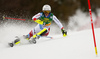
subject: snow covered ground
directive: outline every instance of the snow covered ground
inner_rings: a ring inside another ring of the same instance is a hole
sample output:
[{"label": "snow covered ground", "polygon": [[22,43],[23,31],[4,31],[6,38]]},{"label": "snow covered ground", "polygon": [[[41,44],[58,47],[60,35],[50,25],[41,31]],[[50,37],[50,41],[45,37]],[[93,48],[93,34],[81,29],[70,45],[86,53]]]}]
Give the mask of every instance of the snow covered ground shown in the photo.
[{"label": "snow covered ground", "polygon": [[7,25],[3,27],[0,27],[0,39],[1,37],[0,42],[0,59],[100,59],[100,28],[95,29],[96,39],[97,43],[98,57],[96,57],[95,52],[93,40],[92,36],[92,32],[91,30],[87,30],[75,32],[68,32],[68,36],[66,37],[62,37],[62,34],[56,34],[56,35],[52,33],[52,35],[49,35],[53,37],[53,39],[41,38],[38,40],[37,39],[37,44],[29,44],[25,45],[15,46],[12,48],[7,46],[7,42],[9,42],[15,39],[13,38],[17,35],[21,35],[25,34],[29,32],[31,28],[27,28],[27,24],[26,27],[21,25],[21,26],[16,25],[12,24],[14,25]]},{"label": "snow covered ground", "polygon": [[[63,37],[61,33],[60,29],[57,29],[56,25],[51,26],[51,31],[49,36],[52,36],[53,38],[54,39],[43,38],[39,38],[41,39],[37,40],[37,44],[30,44],[20,45],[12,47],[10,47],[6,44],[14,40],[16,35],[21,36],[26,34],[29,33],[30,30],[33,29],[33,28],[36,24],[33,25],[29,23],[25,24],[23,23],[22,25],[22,22],[18,23],[13,23],[13,21],[8,21],[6,22],[1,26],[0,27],[0,59],[100,59],[100,28],[95,28],[95,33],[97,46],[98,56],[96,56],[95,52],[94,43],[92,35],[92,31],[91,29],[79,31],[68,31],[68,35],[67,37]],[[86,17],[85,14],[81,13],[82,14],[83,14],[82,18],[80,15],[77,15],[81,17],[78,19],[77,17],[73,19],[75,19],[80,20],[89,19],[89,17]],[[79,20],[79,22],[80,25],[77,26],[83,25]],[[75,26],[71,25],[74,26],[72,27],[76,29]],[[79,11],[78,11],[79,13],[81,12]],[[88,21],[90,20],[85,20]]]}]

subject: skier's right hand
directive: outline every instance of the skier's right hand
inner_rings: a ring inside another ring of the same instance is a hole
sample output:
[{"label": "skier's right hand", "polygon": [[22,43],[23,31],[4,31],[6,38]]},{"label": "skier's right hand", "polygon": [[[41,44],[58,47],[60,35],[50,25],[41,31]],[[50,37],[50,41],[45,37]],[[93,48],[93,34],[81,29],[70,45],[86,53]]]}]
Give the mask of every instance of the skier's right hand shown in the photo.
[{"label": "skier's right hand", "polygon": [[34,21],[39,24],[43,25],[43,21],[39,19],[35,19]]}]

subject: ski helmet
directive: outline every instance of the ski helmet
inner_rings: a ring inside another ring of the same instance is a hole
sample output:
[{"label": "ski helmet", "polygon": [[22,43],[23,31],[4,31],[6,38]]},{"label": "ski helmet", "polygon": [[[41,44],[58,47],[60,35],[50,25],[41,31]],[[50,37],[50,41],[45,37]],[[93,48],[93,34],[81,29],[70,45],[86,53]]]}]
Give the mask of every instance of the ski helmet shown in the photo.
[{"label": "ski helmet", "polygon": [[51,9],[50,5],[47,5],[47,4],[43,6],[42,11],[51,11]]}]

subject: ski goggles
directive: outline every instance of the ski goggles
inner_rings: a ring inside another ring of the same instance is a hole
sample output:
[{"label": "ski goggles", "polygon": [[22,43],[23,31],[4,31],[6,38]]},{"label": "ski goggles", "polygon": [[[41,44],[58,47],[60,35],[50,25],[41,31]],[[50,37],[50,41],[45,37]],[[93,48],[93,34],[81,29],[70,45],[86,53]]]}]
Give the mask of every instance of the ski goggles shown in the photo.
[{"label": "ski goggles", "polygon": [[45,13],[50,13],[52,11],[42,11]]}]

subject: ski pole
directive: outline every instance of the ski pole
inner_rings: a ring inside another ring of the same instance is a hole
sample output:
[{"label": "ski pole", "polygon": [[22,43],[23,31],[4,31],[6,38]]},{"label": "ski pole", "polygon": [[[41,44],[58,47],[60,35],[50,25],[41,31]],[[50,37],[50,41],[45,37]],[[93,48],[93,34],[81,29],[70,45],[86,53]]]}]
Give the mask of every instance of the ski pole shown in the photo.
[{"label": "ski pole", "polygon": [[91,9],[90,0],[88,0],[88,4],[90,16],[91,20],[91,24],[93,35],[94,42],[95,50],[96,56],[98,54],[97,51],[96,43],[94,30],[93,22]]},{"label": "ski pole", "polygon": [[3,16],[3,19],[10,19],[17,20],[21,20],[25,21],[26,19],[14,18],[7,17]]}]

